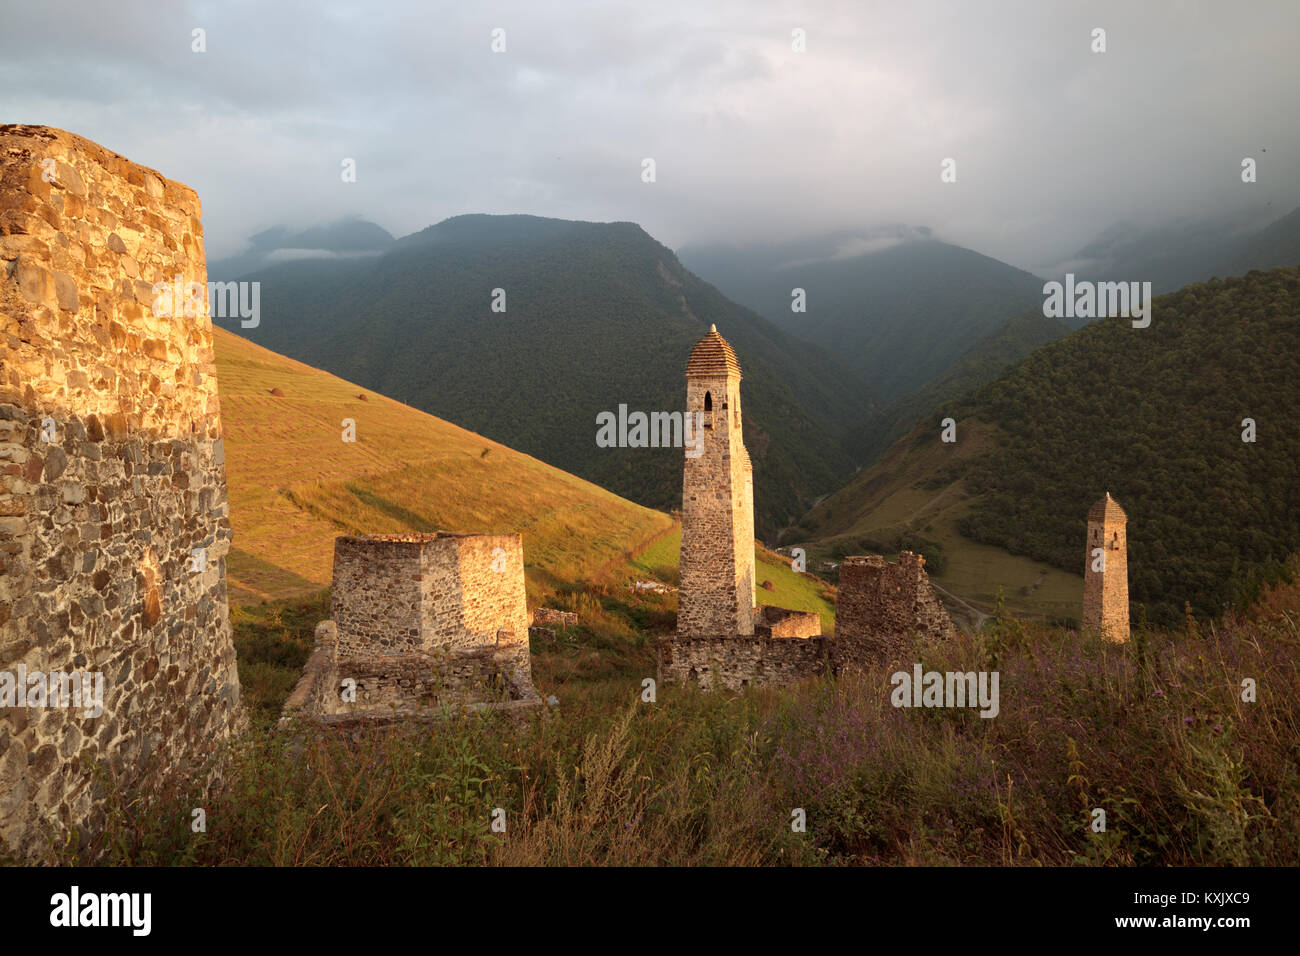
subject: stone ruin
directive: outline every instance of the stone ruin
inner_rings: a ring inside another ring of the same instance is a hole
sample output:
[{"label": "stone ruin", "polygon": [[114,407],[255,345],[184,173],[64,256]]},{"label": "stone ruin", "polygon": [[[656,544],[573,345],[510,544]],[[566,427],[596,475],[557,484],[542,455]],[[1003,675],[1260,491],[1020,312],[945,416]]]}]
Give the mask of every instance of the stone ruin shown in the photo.
[{"label": "stone ruin", "polygon": [[752,467],[742,439],[740,392],[741,370],[733,349],[713,327],[693,350],[687,365],[687,414],[699,416],[703,426],[696,454],[686,454],[684,467],[678,627],[676,634],[659,640],[658,671],[661,683],[694,683],[707,690],[717,687],[734,690],[753,684],[788,685],[818,674],[843,672],[893,660],[910,651],[913,632],[948,640],[956,632],[927,578],[922,557],[904,551],[895,565],[878,556],[846,558],[841,569],[835,635],[823,635],[819,614],[770,606],[756,607]]},{"label": "stone ruin", "polygon": [[571,612],[550,608],[537,608],[530,614],[529,636],[541,639],[554,639],[558,632],[566,631],[579,623],[579,615],[575,612]]},{"label": "stone ruin", "polygon": [[339,537],[335,542],[331,618],[317,626],[317,644],[299,682],[284,708],[285,721],[296,715],[324,725],[346,728],[385,724],[400,719],[443,716],[450,710],[496,710],[521,714],[542,704],[532,684],[521,535],[433,533]]},{"label": "stone ruin", "polygon": [[564,630],[576,626],[579,621],[579,615],[575,612],[570,612],[549,608],[536,608],[532,615],[532,626],[552,630],[557,629]]},{"label": "stone ruin", "polygon": [[901,663],[913,657],[912,635],[917,634],[939,640],[952,640],[957,633],[946,610],[929,582],[922,556],[903,550],[896,563],[887,562],[879,555],[846,557],[841,563],[836,609],[836,623],[832,656],[837,673],[855,669],[860,670],[885,662]]},{"label": "stone ruin", "polygon": [[903,663],[913,658],[913,636],[946,641],[956,637],[955,627],[927,578],[923,557],[904,550],[896,563],[877,555],[848,557],[842,562],[834,634],[823,634],[819,614],[770,606],[755,608],[757,623],[754,636],[726,635],[664,638],[659,644],[659,672],[661,681],[694,683],[707,690],[716,687],[732,690],[760,684],[785,686],[819,674],[839,675],[889,663]]},{"label": "stone ruin", "polygon": [[[103,825],[106,794],[94,771],[101,767],[123,789],[150,783],[169,770],[201,772],[215,749],[244,719],[226,599],[225,559],[231,540],[199,199],[193,190],[76,135],[46,127],[0,125],[0,837],[9,850],[31,857],[75,828],[84,838]],[[171,291],[192,286],[194,309],[171,308]]]}]

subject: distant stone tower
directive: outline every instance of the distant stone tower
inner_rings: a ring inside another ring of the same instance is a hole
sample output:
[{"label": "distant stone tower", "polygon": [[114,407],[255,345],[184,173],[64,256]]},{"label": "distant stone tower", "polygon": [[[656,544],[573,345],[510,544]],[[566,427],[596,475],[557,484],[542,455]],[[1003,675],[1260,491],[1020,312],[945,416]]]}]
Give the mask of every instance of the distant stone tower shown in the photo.
[{"label": "distant stone tower", "polygon": [[[1087,630],[1101,632],[1108,640],[1126,642],[1130,633],[1130,618],[1127,577],[1126,514],[1108,492],[1105,497],[1093,505],[1087,514],[1087,539],[1084,596],[1084,625]],[[1104,555],[1104,563],[1098,559]]]},{"label": "distant stone tower", "polygon": [[740,392],[741,370],[732,348],[711,325],[709,333],[694,347],[687,366],[687,412],[693,428],[699,412],[703,417],[695,448],[687,444],[684,468],[678,635],[688,637],[754,634],[755,579],[752,465],[743,443]]}]

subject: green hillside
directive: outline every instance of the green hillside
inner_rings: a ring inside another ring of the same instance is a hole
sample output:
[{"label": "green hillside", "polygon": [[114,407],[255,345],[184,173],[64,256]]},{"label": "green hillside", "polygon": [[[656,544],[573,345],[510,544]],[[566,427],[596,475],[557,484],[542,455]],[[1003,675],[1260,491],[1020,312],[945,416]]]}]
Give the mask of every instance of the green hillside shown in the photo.
[{"label": "green hillside", "polygon": [[[1182,618],[1185,602],[1201,614],[1218,615],[1229,602],[1251,596],[1300,545],[1300,431],[1293,413],[1300,401],[1300,269],[1288,268],[1200,284],[1155,299],[1151,327],[1135,330],[1125,318],[1098,321],[1037,351],[988,385],[942,409],[891,448],[885,458],[808,514],[802,525],[826,552],[875,530],[905,532],[931,541],[953,568],[973,566],[972,552],[987,548],[987,561],[1005,565],[1003,585],[1010,601],[1018,598],[1030,609],[1050,613],[1054,603],[1024,582],[1031,569],[1043,570],[1039,592],[1064,573],[1081,584],[1085,514],[1090,504],[1109,490],[1128,510],[1130,597],[1154,621],[1167,624]],[[958,443],[943,445],[938,422],[949,415],[958,421]],[[1242,442],[1243,420],[1256,420],[1257,442]]]},{"label": "green hillside", "polygon": [[[757,532],[765,538],[803,513],[813,500],[839,486],[852,468],[839,439],[873,404],[868,388],[827,352],[789,336],[764,318],[734,304],[682,267],[673,254],[633,223],[587,223],[522,216],[461,216],[404,238],[378,259],[345,263],[290,263],[254,275],[262,284],[262,324],[241,333],[266,346],[447,419],[653,508],[680,506],[681,449],[597,448],[595,422],[600,411],[680,411],[685,400],[684,368],[691,349],[713,324],[733,344],[744,371],[745,440],[754,463]],[[493,289],[505,290],[505,312],[492,311]]]},{"label": "green hillside", "polygon": [[[509,448],[217,329],[214,336],[234,540],[227,567],[231,599],[239,603],[310,596],[330,585],[334,538],[341,534],[436,530],[522,533],[529,594],[534,601],[554,587],[574,586],[607,564],[623,561],[634,548],[671,527],[671,517],[642,507]],[[356,442],[342,441],[342,419],[355,421]]]},{"label": "green hillside", "polygon": [[945,371],[916,390],[877,409],[851,435],[848,443],[855,460],[872,464],[894,442],[942,403],[954,400],[997,377],[1001,372],[1041,346],[1068,334],[1070,328],[1063,320],[1043,316],[1040,308],[1013,316],[994,332],[981,340]]}]

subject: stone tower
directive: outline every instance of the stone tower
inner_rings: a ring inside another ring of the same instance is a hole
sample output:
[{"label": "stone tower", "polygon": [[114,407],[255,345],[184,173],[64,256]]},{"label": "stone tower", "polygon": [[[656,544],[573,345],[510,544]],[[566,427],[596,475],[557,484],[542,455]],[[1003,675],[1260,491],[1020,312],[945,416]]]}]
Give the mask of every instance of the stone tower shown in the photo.
[{"label": "stone tower", "polygon": [[[36,856],[75,829],[88,838],[115,809],[101,772],[122,789],[150,788],[173,770],[198,776],[220,742],[241,724],[240,690],[227,607],[226,563],[231,537],[199,198],[193,190],[76,135],[48,127],[0,125],[0,579],[0,838],[12,852]],[[3,703],[25,676],[32,692],[21,707]]]},{"label": "stone tower", "polygon": [[1105,497],[1094,504],[1087,514],[1087,538],[1084,595],[1084,625],[1087,630],[1101,632],[1108,640],[1126,642],[1130,633],[1130,618],[1127,577],[1126,514],[1108,492]]},{"label": "stone tower", "polygon": [[693,349],[686,369],[688,432],[697,444],[685,443],[678,627],[680,637],[754,635],[755,577],[752,466],[743,442],[740,394],[741,370],[732,348],[712,325],[709,332]]}]

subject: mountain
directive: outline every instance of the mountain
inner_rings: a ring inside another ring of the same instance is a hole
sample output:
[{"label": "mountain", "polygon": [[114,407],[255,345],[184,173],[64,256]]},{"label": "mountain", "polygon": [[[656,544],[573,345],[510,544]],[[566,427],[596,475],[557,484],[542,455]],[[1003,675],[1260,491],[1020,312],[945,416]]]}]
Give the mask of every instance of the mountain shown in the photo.
[{"label": "mountain", "polygon": [[1241,243],[1231,260],[1226,270],[1229,275],[1243,274],[1252,269],[1266,270],[1285,266],[1300,265],[1300,206],[1287,215],[1273,222]]},{"label": "mountain", "polygon": [[1300,208],[1277,220],[1272,209],[1250,207],[1214,217],[1185,217],[1151,227],[1127,221],[1116,224],[1081,248],[1067,261],[1044,271],[1056,279],[1070,271],[1081,281],[1151,281],[1154,295],[1213,278],[1244,274],[1253,269],[1269,269],[1300,264]]},{"label": "mountain", "polygon": [[649,507],[680,508],[682,449],[597,447],[596,419],[600,412],[681,410],[685,393],[684,368],[692,347],[714,325],[732,343],[743,369],[745,440],[754,463],[757,530],[766,538],[804,512],[816,497],[838,488],[852,468],[840,438],[874,406],[870,389],[838,359],[730,301],[683,267],[674,254],[632,223],[590,223],[522,216],[459,216],[402,239],[375,260],[287,262],[245,277],[261,283],[261,322],[241,333],[260,344],[389,395],[548,462]]},{"label": "mountain", "polygon": [[998,329],[978,342],[946,370],[916,390],[876,409],[850,434],[848,445],[858,461],[873,462],[895,441],[944,402],[950,401],[994,379],[1006,368],[1014,364],[1040,346],[1062,337],[1072,330],[1064,320],[1043,316],[1041,309],[1032,309],[1009,319]]},{"label": "mountain", "polygon": [[373,258],[394,244],[394,237],[380,226],[361,218],[351,218],[294,232],[283,226],[272,227],[251,237],[248,249],[236,256],[211,262],[207,268],[211,281],[232,281],[282,262],[298,260],[329,260],[359,258]]},{"label": "mountain", "polygon": [[[673,520],[504,446],[351,383],[278,355],[217,327],[214,341],[221,405],[233,544],[228,560],[228,584],[232,600],[241,603],[311,595],[330,585],[334,537],[340,534],[448,530],[522,534],[529,594],[534,601],[552,585],[581,581],[605,564],[622,560],[639,545],[669,531]],[[342,441],[342,421],[349,417],[355,422],[356,442]]]},{"label": "mountain", "polygon": [[[1136,330],[1122,318],[1100,320],[1037,350],[991,383],[936,411],[957,421],[957,442],[942,444],[937,420],[923,423],[890,448],[882,460],[814,509],[801,524],[822,552],[833,554],[871,542],[935,552],[948,567],[938,583],[986,606],[998,584],[1005,588],[1008,602],[1059,616],[1072,578],[1078,589],[1070,602],[1078,614],[1086,509],[1108,490],[1128,512],[1130,599],[1158,624],[1181,621],[1186,603],[1198,614],[1214,615],[1256,593],[1300,547],[1300,430],[1293,412],[1300,404],[1300,269],[1291,267],[1199,284],[1155,298],[1151,327]],[[1243,441],[1245,418],[1255,422],[1257,441]]]},{"label": "mountain", "polygon": [[[807,240],[772,244],[689,246],[679,250],[684,263],[736,301],[751,308],[793,334],[833,351],[850,365],[885,401],[899,398],[938,377],[981,340],[1000,329],[1009,317],[1042,303],[1042,279],[976,252],[934,239],[928,230],[896,226],[860,232],[842,232]],[[792,312],[792,289],[805,289],[807,312]]]}]

